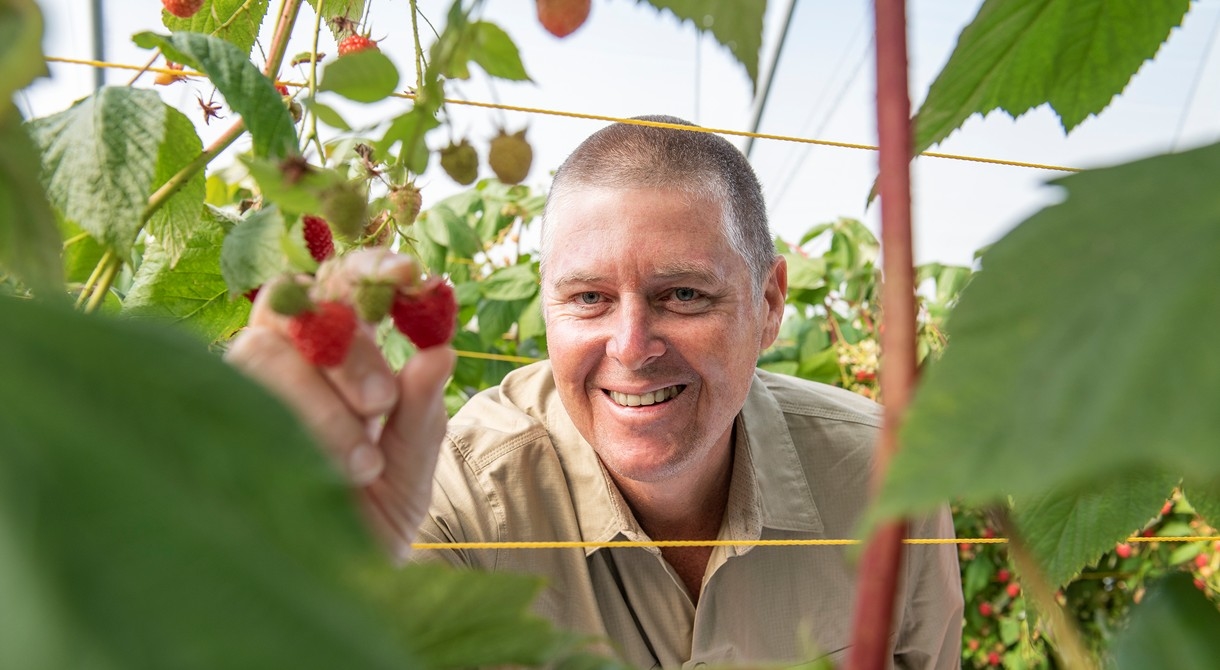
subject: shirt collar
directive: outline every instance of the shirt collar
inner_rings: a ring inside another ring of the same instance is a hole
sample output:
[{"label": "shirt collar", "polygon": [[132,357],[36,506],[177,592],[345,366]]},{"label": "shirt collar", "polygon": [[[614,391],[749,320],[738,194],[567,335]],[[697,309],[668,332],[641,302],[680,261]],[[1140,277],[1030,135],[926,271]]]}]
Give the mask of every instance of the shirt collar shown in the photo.
[{"label": "shirt collar", "polygon": [[[821,533],[823,526],[783,413],[775,397],[756,373],[737,423],[736,451],[725,530],[734,539],[758,539],[761,527],[792,531]],[[632,540],[644,539],[645,535],[591,446],[579,433],[563,406],[556,390],[549,361],[528,366],[530,374],[517,374],[527,371],[522,369],[506,378],[503,390],[521,407],[544,421],[563,467],[583,540],[591,542],[608,542],[620,536]],[[592,554],[597,548],[586,548],[586,555]]]}]

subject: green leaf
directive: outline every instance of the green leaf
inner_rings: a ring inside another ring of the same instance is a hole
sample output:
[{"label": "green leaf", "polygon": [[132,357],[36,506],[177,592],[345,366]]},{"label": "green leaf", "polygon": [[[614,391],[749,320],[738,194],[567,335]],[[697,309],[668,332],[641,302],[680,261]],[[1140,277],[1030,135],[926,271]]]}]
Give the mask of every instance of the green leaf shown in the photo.
[{"label": "green leaf", "polygon": [[985,115],[999,108],[1015,118],[1041,104],[1050,103],[1067,133],[1092,114],[1100,113],[1122,89],[1145,62],[1154,56],[1173,28],[1180,24],[1190,5],[1189,0],[1156,0],[1142,3],[1125,0],[987,0],[971,23],[963,29],[953,54],[930,88],[916,118],[915,153],[920,153],[955,131],[974,113]]},{"label": "green leaf", "polygon": [[[284,407],[186,334],[136,321],[82,315],[36,302],[0,300],[0,349],[8,352],[0,396],[0,450],[0,535],[22,541],[0,554],[9,558],[0,582],[8,585],[23,573],[34,580],[15,592],[6,589],[5,611],[33,616],[25,622],[6,617],[3,637],[36,626],[30,645],[52,644],[70,663],[11,667],[175,668],[400,668],[417,662],[371,599],[348,585],[350,572],[386,566],[353,507],[348,487]],[[13,653],[5,643],[0,659]]]},{"label": "green leaf", "polygon": [[330,62],[323,70],[319,91],[330,91],[357,102],[371,103],[380,101],[394,93],[399,83],[399,72],[391,60],[381,50],[369,49],[346,55]]},{"label": "green leaf", "polygon": [[470,57],[491,76],[509,80],[524,81],[531,81],[521,60],[519,50],[509,35],[497,25],[483,20],[471,24],[474,34]]},{"label": "green leaf", "polygon": [[160,149],[166,133],[167,107],[154,91],[122,87],[105,87],[60,113],[28,123],[31,136],[42,150],[43,179],[50,200],[65,217],[74,221],[125,260],[129,259],[154,182]]},{"label": "green leaf", "polygon": [[16,108],[8,104],[13,94],[35,79],[49,74],[41,47],[44,31],[43,16],[34,0],[7,0],[0,10],[0,126],[9,126],[17,116]]},{"label": "green leaf", "polygon": [[507,301],[495,300],[484,300],[479,302],[476,310],[479,334],[482,341],[483,349],[491,348],[508,333],[523,311],[531,303],[531,298]]},{"label": "green leaf", "polygon": [[539,278],[536,270],[532,264],[517,264],[495,270],[483,283],[483,296],[489,300],[508,301],[529,299],[537,295],[539,288]]},{"label": "green leaf", "polygon": [[783,254],[788,264],[789,287],[796,289],[807,289],[812,290],[824,287],[826,283],[826,273],[827,269],[825,260],[821,258],[812,258],[797,252]]},{"label": "green leaf", "polygon": [[305,104],[308,109],[314,113],[319,120],[329,126],[346,132],[352,130],[351,126],[346,121],[338,111],[331,107],[313,100],[306,99]]},{"label": "green leaf", "polygon": [[[148,232],[157,238],[171,268],[175,265],[199,226],[204,207],[206,190],[204,170],[199,170],[164,205],[153,214],[148,223]],[[160,149],[154,184],[162,185],[202,152],[202,143],[191,120],[175,108],[167,107],[167,133]]]},{"label": "green leaf", "polygon": [[1128,627],[1116,635],[1112,649],[1115,670],[1159,670],[1165,668],[1180,670],[1209,670],[1215,667],[1216,659],[1220,657],[1220,637],[1215,634],[1220,628],[1220,613],[1204,594],[1194,587],[1188,574],[1175,573],[1152,586],[1140,604],[1133,608]]},{"label": "green leaf", "polygon": [[1211,250],[1220,249],[1220,196],[1211,177],[1220,173],[1220,144],[1062,178],[1066,201],[1035,214],[990,248],[947,325],[951,342],[940,361],[927,371],[904,424],[903,447],[892,463],[880,505],[885,514],[913,512],[960,495],[966,503],[985,503],[1007,494],[1026,496],[1092,486],[1119,473],[1148,468],[1204,481],[1220,479],[1220,412],[1220,353],[1213,336],[1220,328],[1220,266]]},{"label": "green leaf", "polygon": [[104,255],[106,250],[90,235],[74,223],[58,216],[57,222],[64,240],[63,253],[63,263],[66,282],[72,283],[83,283],[94,270]]},{"label": "green leaf", "polygon": [[[332,35],[336,41],[340,40],[344,34],[337,30],[331,19],[339,17],[358,22],[363,15],[365,7],[365,0],[325,0],[322,4],[322,17],[330,29]],[[318,0],[307,0],[308,4],[316,11],[318,10]]]},{"label": "green leaf", "polygon": [[566,638],[556,634],[549,623],[527,610],[542,586],[542,580],[532,576],[487,573],[453,568],[446,565],[419,563],[397,573],[380,573],[379,578],[365,582],[365,592],[378,594],[380,600],[396,612],[395,627],[400,630],[425,667],[443,668],[482,667],[507,664],[538,665],[550,659]]},{"label": "green leaf", "polygon": [[1197,514],[1213,527],[1220,527],[1220,480],[1215,480],[1205,483],[1200,483],[1189,479],[1183,486],[1183,493]]},{"label": "green leaf", "polygon": [[124,301],[123,312],[128,315],[154,318],[171,323],[179,323],[199,333],[209,342],[226,340],[246,324],[250,310],[249,302],[243,298],[232,298],[220,269],[221,252],[225,237],[223,230],[218,224],[212,222],[204,226],[197,226],[179,254],[176,267],[160,240],[150,241],[142,262],[133,280],[133,284]]},{"label": "green leaf", "polygon": [[518,340],[522,342],[534,338],[545,339],[545,321],[543,317],[542,296],[539,291],[531,301],[521,312],[518,318]]},{"label": "green leaf", "polygon": [[1095,563],[1103,554],[1140,529],[1156,515],[1162,504],[1169,496],[1180,477],[1151,473],[1140,470],[1117,475],[1086,488],[1052,492],[1026,500],[1018,500],[1014,507],[1013,518],[1048,580],[1056,587],[1066,585],[1084,568]]},{"label": "green leaf", "polygon": [[224,238],[220,260],[220,271],[231,294],[238,295],[261,285],[288,269],[285,249],[287,230],[282,216],[277,208],[269,207],[253,212],[233,228]]},{"label": "green leaf", "polygon": [[[245,57],[250,55],[268,8],[268,0],[209,0],[200,11],[188,18],[180,18],[163,11],[162,15],[163,25],[174,33],[185,32],[198,33],[213,36],[233,44]],[[336,4],[338,0],[328,0],[327,5]]]},{"label": "green leaf", "polygon": [[[392,121],[383,138],[374,144],[377,155],[389,155],[395,144],[402,141],[401,157],[400,162],[415,174],[423,174],[430,154],[424,141],[427,132],[440,125],[434,114],[417,105],[411,111],[397,117]],[[422,149],[422,157],[419,155]]]},{"label": "green leaf", "polygon": [[690,21],[699,31],[711,33],[717,41],[728,49],[736,60],[743,66],[753,85],[758,88],[758,59],[762,41],[763,21],[767,4],[766,0],[647,0],[647,3],[660,10],[667,10],[682,21]]},{"label": "green leaf", "polygon": [[321,168],[311,165],[298,173],[290,169],[288,175],[281,161],[243,155],[238,157],[259,186],[265,201],[274,203],[284,212],[300,214],[322,212],[322,194],[329,190],[341,187],[347,182],[346,178],[336,170],[329,168]]},{"label": "green leaf", "polygon": [[253,140],[253,154],[259,157],[281,158],[297,154],[297,138],[294,123],[281,95],[270,80],[259,71],[237,47],[221,39],[197,33],[175,33],[167,37],[150,32],[142,32],[134,36],[133,41],[139,46],[146,48],[160,47],[168,58],[203,71],[224,97],[231,109],[240,115]]},{"label": "green leaf", "polygon": [[[62,244],[55,217],[39,179],[37,171],[30,168],[40,163],[39,153],[22,125],[19,113],[6,100],[0,100],[0,108],[8,109],[8,113],[0,113],[0,268],[17,276],[37,292],[51,294],[62,290],[64,279],[63,263],[60,256]],[[0,18],[0,30],[4,24]]]},{"label": "green leaf", "polygon": [[797,376],[807,379],[829,383],[840,381],[842,374],[838,360],[838,352],[835,347],[821,348],[823,337],[821,332],[815,329],[811,330],[802,341],[799,356],[799,366]]}]

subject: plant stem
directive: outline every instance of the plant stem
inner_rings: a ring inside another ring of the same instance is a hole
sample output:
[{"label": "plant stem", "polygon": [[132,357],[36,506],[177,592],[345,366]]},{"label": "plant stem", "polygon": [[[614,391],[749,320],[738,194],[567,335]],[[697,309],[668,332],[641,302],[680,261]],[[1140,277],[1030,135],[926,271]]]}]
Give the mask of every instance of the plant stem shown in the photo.
[{"label": "plant stem", "polygon": [[278,79],[277,75],[280,68],[287,49],[288,42],[303,0],[283,0],[273,35],[271,46],[264,71],[266,75],[274,80]]},{"label": "plant stem", "polygon": [[[324,0],[318,0],[315,13],[315,21],[310,56],[310,64],[307,84],[310,97],[315,98],[317,93],[316,84],[318,53],[318,44],[322,20]],[[324,165],[325,161],[325,150],[318,135],[317,126],[317,113],[310,111],[310,123],[308,131],[309,137],[303,144],[302,151],[304,151],[305,146],[311,139],[315,144],[319,153],[319,159]]]},{"label": "plant stem", "polygon": [[[871,482],[874,494],[879,490],[892,457],[898,448],[898,431],[916,380],[915,303],[910,196],[911,127],[908,76],[905,0],[875,0],[877,108],[880,175],[878,181],[881,202],[883,263],[882,310],[887,325],[880,338],[883,357],[880,394],[885,398],[883,424]],[[889,646],[906,523],[902,519],[882,525],[869,540],[859,567],[857,603],[853,625],[853,643],[846,666],[853,670],[882,670],[891,664]]]},{"label": "plant stem", "polygon": [[104,265],[101,275],[94,288],[87,304],[84,309],[84,313],[92,313],[101,305],[113,284],[114,279],[123,263],[116,255],[111,253],[108,260],[104,257],[103,262],[99,266]]},{"label": "plant stem", "polygon": [[416,83],[416,92],[421,91],[423,87],[423,53],[419,36],[418,23],[418,13],[417,0],[410,0],[411,23],[414,40],[415,55]]},{"label": "plant stem", "polygon": [[1078,629],[1055,598],[1056,591],[1048,582],[1005,508],[998,506],[988,510],[1003,535],[1008,538],[1008,552],[1019,573],[1023,590],[1031,597],[1039,613],[1049,621],[1048,633],[1054,642],[1053,648],[1063,665],[1070,670],[1098,670],[1098,666],[1087,649]]},{"label": "plant stem", "polygon": [[156,191],[150,196],[148,204],[141,217],[141,227],[147,223],[155,212],[159,209],[198,172],[204,168],[239,137],[244,133],[245,129],[243,122],[239,120],[231,126],[206,149],[198,156],[171,177]]},{"label": "plant stem", "polygon": [[84,304],[103,270],[107,265],[114,254],[108,248],[99,261],[82,287],[74,307],[78,309]]}]

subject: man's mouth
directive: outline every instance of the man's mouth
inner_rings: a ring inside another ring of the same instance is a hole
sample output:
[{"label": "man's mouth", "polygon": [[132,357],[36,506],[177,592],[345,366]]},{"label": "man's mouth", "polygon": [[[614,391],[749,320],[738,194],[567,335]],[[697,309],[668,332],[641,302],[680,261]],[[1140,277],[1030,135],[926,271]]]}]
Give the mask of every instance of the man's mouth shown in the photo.
[{"label": "man's mouth", "polygon": [[674,385],[639,395],[622,393],[614,391],[608,391],[610,398],[618,405],[627,407],[646,406],[665,402],[677,396],[685,389],[685,385]]}]

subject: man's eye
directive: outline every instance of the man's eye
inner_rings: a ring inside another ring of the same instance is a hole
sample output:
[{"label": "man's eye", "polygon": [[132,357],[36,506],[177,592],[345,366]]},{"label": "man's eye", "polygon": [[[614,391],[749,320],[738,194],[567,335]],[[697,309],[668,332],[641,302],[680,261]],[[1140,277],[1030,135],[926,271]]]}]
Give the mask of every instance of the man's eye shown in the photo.
[{"label": "man's eye", "polygon": [[699,293],[695,289],[689,288],[676,288],[673,293],[674,298],[682,302],[686,302],[694,300],[699,297]]},{"label": "man's eye", "polygon": [[596,292],[589,291],[578,294],[577,300],[580,304],[591,305],[598,303],[600,299],[600,295]]}]

